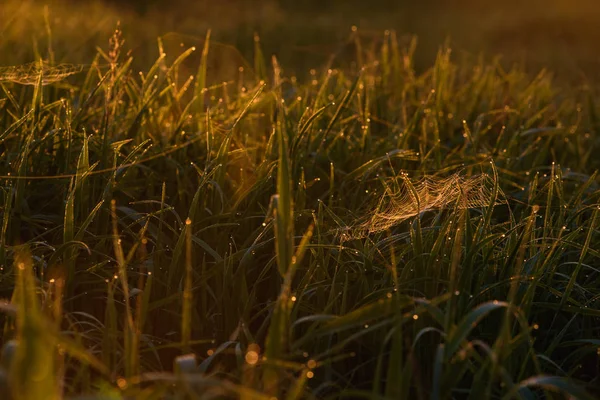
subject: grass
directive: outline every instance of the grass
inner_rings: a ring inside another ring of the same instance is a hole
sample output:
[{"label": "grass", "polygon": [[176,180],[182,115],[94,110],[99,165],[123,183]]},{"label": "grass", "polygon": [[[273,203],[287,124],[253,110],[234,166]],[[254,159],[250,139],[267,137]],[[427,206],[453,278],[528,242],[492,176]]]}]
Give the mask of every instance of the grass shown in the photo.
[{"label": "grass", "polygon": [[[357,0],[302,1],[278,0],[229,0],[217,3],[209,0],[198,0],[192,3],[185,0],[90,0],[83,2],[71,0],[5,0],[0,11],[0,38],[4,51],[0,55],[0,65],[12,65],[30,62],[37,59],[35,49],[47,49],[49,41],[55,62],[88,63],[95,55],[97,44],[104,43],[114,29],[116,21],[120,20],[128,46],[135,54],[134,65],[136,70],[146,70],[155,58],[155,38],[162,35],[175,46],[180,45],[201,47],[206,30],[212,30],[212,54],[218,54],[224,63],[239,66],[243,58],[253,58],[253,32],[259,32],[265,55],[277,54],[288,75],[306,76],[309,69],[324,65],[334,53],[340,58],[344,55],[340,45],[346,38],[351,26],[357,25],[362,36],[372,41],[378,40],[385,29],[394,30],[407,37],[415,35],[419,38],[419,50],[413,57],[415,68],[420,73],[429,68],[434,61],[440,44],[451,37],[457,63],[470,54],[484,54],[489,61],[500,53],[502,65],[508,69],[516,62],[532,74],[550,66],[556,77],[571,84],[597,80],[599,60],[596,49],[599,36],[596,22],[600,17],[600,10],[595,0],[530,0],[526,2],[511,0],[496,1],[456,0],[451,3],[438,0],[423,0],[419,2],[376,0],[367,4]],[[224,74],[218,80],[229,80],[228,74]],[[50,31],[46,29],[47,22],[53,27]],[[81,18],[91,14],[95,18]]]},{"label": "grass", "polygon": [[0,171],[2,207],[0,296],[4,297],[1,385],[5,398],[177,399],[182,398],[411,398],[592,399],[599,394],[600,219],[598,108],[595,89],[561,87],[544,71],[533,77],[517,67],[505,70],[499,62],[454,62],[449,48],[442,46],[432,67],[420,73],[414,67],[415,42],[404,45],[392,30],[366,42],[355,30],[344,46],[354,57],[310,72],[306,80],[287,75],[276,58],[267,59],[257,35],[251,65],[233,65],[231,80],[215,80],[210,34],[201,47],[168,51],[159,39],[155,62],[138,72],[118,30],[80,74],[60,75],[74,69],[48,64],[13,70],[27,86],[6,78],[0,83]]}]

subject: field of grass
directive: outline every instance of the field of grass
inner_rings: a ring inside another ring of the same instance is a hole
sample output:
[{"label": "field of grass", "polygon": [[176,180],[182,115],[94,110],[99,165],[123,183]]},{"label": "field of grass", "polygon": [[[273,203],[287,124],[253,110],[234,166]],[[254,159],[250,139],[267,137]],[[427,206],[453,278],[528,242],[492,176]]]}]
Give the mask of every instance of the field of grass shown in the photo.
[{"label": "field of grass", "polygon": [[[358,27],[362,37],[372,41],[379,40],[384,29],[396,30],[401,37],[417,35],[420,47],[413,60],[417,71],[422,72],[431,66],[441,45],[449,36],[458,62],[464,55],[483,53],[489,62],[500,53],[503,67],[509,68],[516,62],[533,74],[548,66],[559,79],[575,84],[600,78],[600,56],[597,50],[600,34],[596,24],[600,17],[600,9],[596,0],[451,0],[421,0],[417,1],[373,0],[366,2],[358,0],[196,0],[192,2],[183,0],[3,0],[0,9],[0,38],[3,50],[0,54],[0,65],[13,65],[20,62],[32,62],[35,46],[43,50],[51,39],[56,61],[87,63],[93,58],[96,46],[105,43],[115,26],[115,21],[120,20],[128,46],[135,54],[134,65],[142,69],[154,61],[156,37],[169,32],[177,32],[188,46],[202,41],[208,29],[212,29],[213,51],[251,58],[253,32],[261,34],[264,54],[277,54],[287,70],[300,76],[328,61],[333,52],[341,56],[340,43],[344,41],[353,25]],[[45,28],[46,21],[52,28],[50,39]],[[49,4],[49,11],[45,13],[45,4]]]},{"label": "field of grass", "polygon": [[600,215],[600,108],[597,87],[555,83],[550,72],[535,73],[474,57],[455,59],[449,47],[442,46],[429,68],[416,68],[417,44],[392,30],[364,36],[352,29],[326,64],[296,76],[288,73],[287,58],[271,57],[257,35],[246,59],[232,47],[173,33],[158,40],[153,51],[138,49],[117,30],[101,48],[82,42],[71,50],[75,64],[60,64],[70,44],[48,24],[45,42],[19,47],[20,20],[13,20],[3,43],[2,61],[16,67],[0,67],[0,290],[1,332],[0,399],[356,399],[593,399],[600,395]]}]

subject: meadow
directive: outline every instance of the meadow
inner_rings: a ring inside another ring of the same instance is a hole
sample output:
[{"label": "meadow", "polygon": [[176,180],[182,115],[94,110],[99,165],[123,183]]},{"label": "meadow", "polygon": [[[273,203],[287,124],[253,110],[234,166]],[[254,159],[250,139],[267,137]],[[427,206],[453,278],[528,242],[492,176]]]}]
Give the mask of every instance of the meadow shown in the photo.
[{"label": "meadow", "polygon": [[[116,25],[96,25],[77,14],[59,14],[61,25],[47,9],[29,3],[30,18],[40,17],[39,36],[25,40],[26,24],[17,15],[2,29],[0,79],[0,307],[0,399],[8,399],[450,399],[593,399],[600,395],[600,178],[600,110],[597,87],[586,80],[576,85],[564,74],[555,79],[551,69],[571,71],[569,62],[531,73],[531,68],[496,57],[456,56],[449,42],[439,42],[435,56],[419,58],[418,39],[392,29],[363,33],[360,27],[347,27],[328,57],[299,61],[264,44],[276,37],[248,33],[250,45],[239,49],[216,41],[221,31],[204,30],[203,36],[149,32],[154,48]],[[87,36],[70,33],[88,23]],[[302,62],[319,64],[301,71]],[[101,13],[101,4],[85,10]],[[7,2],[13,12],[23,5]]]}]

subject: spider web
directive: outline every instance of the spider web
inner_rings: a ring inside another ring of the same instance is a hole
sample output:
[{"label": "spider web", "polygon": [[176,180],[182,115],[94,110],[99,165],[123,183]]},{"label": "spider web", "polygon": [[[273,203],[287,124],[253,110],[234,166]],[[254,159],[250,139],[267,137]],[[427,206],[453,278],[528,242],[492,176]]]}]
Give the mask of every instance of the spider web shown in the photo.
[{"label": "spider web", "polygon": [[10,82],[25,85],[34,85],[38,83],[41,73],[42,79],[42,85],[46,85],[58,82],[69,76],[76,74],[82,71],[84,67],[83,65],[67,64],[61,64],[52,66],[46,61],[39,61],[21,65],[0,67],[0,82]]},{"label": "spider web", "polygon": [[[470,177],[462,177],[457,173],[447,177],[425,176],[413,182],[405,173],[400,176],[401,181],[396,185],[397,189],[388,188],[378,202],[374,212],[361,220],[348,232],[352,238],[362,238],[374,233],[384,231],[406,220],[416,216],[423,212],[450,208],[456,209],[484,208],[489,206],[494,196],[493,192],[494,182],[490,176],[483,174]],[[498,197],[495,201],[495,205],[506,203]]]}]

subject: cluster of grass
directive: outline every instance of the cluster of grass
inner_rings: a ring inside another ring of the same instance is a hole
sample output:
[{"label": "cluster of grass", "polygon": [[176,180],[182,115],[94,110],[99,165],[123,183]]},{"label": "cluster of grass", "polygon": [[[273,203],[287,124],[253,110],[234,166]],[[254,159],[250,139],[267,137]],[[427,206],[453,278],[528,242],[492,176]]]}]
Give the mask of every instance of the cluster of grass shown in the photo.
[{"label": "cluster of grass", "polygon": [[116,21],[120,20],[128,43],[135,52],[134,66],[143,70],[155,60],[155,38],[169,32],[185,33],[188,46],[194,37],[200,42],[208,29],[212,30],[213,45],[218,42],[230,44],[247,58],[252,58],[252,34],[260,33],[265,54],[277,54],[287,69],[301,76],[307,71],[326,62],[331,54],[339,50],[339,43],[345,39],[350,26],[358,25],[362,36],[377,40],[385,28],[419,37],[419,50],[412,58],[417,71],[422,72],[433,64],[439,45],[449,36],[459,57],[463,50],[475,54],[482,52],[488,57],[503,53],[502,62],[505,68],[519,62],[531,73],[549,65],[559,80],[574,82],[597,79],[600,63],[596,50],[600,35],[596,27],[600,12],[596,0],[538,0],[518,1],[442,0],[401,1],[373,0],[367,3],[356,0],[301,1],[279,0],[196,0],[192,3],[186,0],[49,0],[4,0],[0,9],[0,38],[3,50],[0,54],[0,65],[31,62],[35,47],[44,48],[49,40],[59,61],[86,63],[93,58],[96,46],[111,35]]},{"label": "cluster of grass", "polygon": [[[338,398],[503,398],[592,398],[599,393],[600,262],[598,159],[600,121],[592,90],[560,90],[547,72],[531,77],[518,69],[504,70],[499,63],[453,63],[449,48],[441,48],[434,66],[420,74],[413,67],[414,44],[401,45],[392,31],[367,44],[355,31],[348,41],[355,60],[310,72],[306,83],[284,73],[276,58],[266,59],[256,37],[253,67],[240,68],[231,82],[210,81],[210,36],[201,48],[181,49],[181,54],[166,53],[159,40],[157,61],[141,72],[132,70],[133,55],[124,49],[119,31],[81,74],[68,77],[52,61],[9,71],[32,85],[20,85],[4,77],[0,83],[0,168],[2,219],[0,234],[0,295],[8,300],[3,306],[1,398],[52,399],[84,395],[92,399],[225,398],[263,399]],[[423,206],[417,182],[450,183],[482,175],[481,185],[430,208]],[[378,227],[381,218],[395,219],[389,199],[396,193],[408,193],[400,210],[413,210],[413,216],[355,236],[354,227]],[[485,195],[486,205],[465,206],[473,190]]]}]

